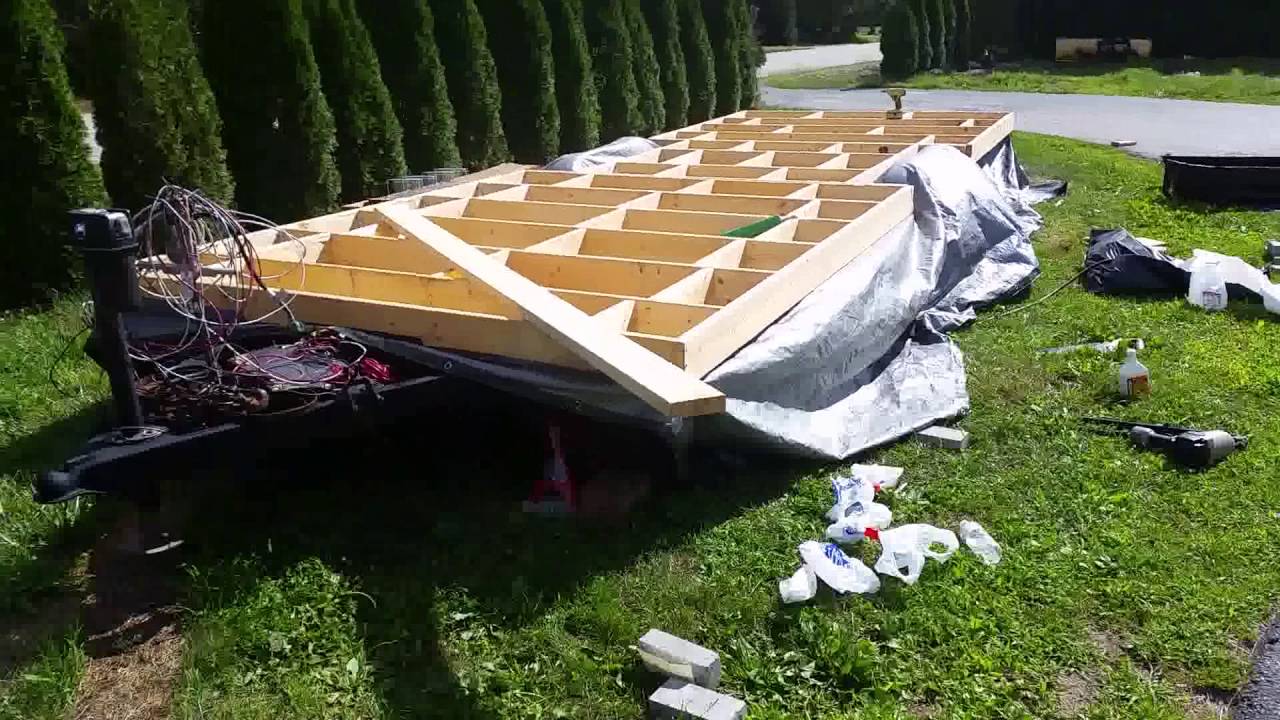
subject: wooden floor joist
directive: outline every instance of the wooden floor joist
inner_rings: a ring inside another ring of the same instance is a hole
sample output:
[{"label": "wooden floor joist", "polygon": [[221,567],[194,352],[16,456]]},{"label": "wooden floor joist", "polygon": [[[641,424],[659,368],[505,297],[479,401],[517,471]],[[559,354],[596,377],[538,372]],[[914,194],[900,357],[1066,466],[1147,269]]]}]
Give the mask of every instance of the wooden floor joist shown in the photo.
[{"label": "wooden floor joist", "polygon": [[[874,112],[745,111],[656,136],[659,148],[585,173],[517,168],[253,234],[266,284],[293,297],[291,309],[300,320],[413,337],[433,346],[603,372],[663,414],[682,417],[723,412],[725,397],[699,380],[770,325],[813,290],[912,215],[911,188],[874,183],[889,167],[930,144],[950,145],[978,160],[1010,135],[1014,117],[1001,113],[908,112],[899,120]],[[267,314],[276,302],[260,289],[245,300],[248,313]],[[733,237],[727,233],[774,217],[755,237]],[[151,271],[144,282],[162,281]]]}]

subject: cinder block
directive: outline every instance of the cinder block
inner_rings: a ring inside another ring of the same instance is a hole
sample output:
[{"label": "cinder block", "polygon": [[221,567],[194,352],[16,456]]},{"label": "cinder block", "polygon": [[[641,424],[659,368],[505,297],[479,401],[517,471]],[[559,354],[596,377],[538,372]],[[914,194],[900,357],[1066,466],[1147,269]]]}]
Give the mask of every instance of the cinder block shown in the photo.
[{"label": "cinder block", "polygon": [[965,450],[969,444],[969,434],[963,430],[941,426],[934,426],[920,432],[915,436],[923,443],[930,446],[956,450]]},{"label": "cinder block", "polygon": [[645,665],[655,672],[682,679],[710,689],[717,689],[721,674],[721,663],[718,653],[657,629],[651,629],[638,641],[638,650]]},{"label": "cinder block", "polygon": [[1269,260],[1280,260],[1280,240],[1269,240],[1265,242],[1264,249],[1264,256]]},{"label": "cinder block", "polygon": [[650,716],[655,720],[740,720],[746,716],[746,705],[742,700],[701,687],[677,678],[670,678],[649,697]]}]

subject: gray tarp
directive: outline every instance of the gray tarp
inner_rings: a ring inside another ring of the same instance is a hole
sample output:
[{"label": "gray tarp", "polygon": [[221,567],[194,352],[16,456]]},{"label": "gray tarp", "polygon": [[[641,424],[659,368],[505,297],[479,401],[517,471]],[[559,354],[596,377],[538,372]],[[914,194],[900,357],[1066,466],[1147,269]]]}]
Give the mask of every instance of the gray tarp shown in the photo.
[{"label": "gray tarp", "polygon": [[1039,272],[1029,237],[1041,222],[1026,200],[1028,194],[1007,141],[979,165],[949,146],[928,147],[883,178],[915,187],[915,215],[829,280],[706,378],[729,397],[727,414],[688,421],[666,420],[603,376],[489,357],[478,357],[395,342],[394,352],[407,353],[451,374],[590,415],[650,423],[674,435],[700,443],[750,445],[826,459],[842,459],[965,411],[968,407],[963,355],[945,333],[974,318],[974,308],[1023,292]]}]

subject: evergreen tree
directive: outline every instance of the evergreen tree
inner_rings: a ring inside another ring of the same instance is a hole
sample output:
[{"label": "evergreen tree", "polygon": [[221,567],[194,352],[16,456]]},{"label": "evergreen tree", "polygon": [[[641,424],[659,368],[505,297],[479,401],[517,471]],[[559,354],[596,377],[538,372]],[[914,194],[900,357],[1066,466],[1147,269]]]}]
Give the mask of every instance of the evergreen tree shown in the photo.
[{"label": "evergreen tree", "polygon": [[603,136],[606,141],[634,134],[644,127],[645,122],[639,110],[639,93],[633,69],[633,58],[629,32],[622,0],[588,0],[586,19],[588,38],[593,51],[592,61],[601,107]]},{"label": "evergreen tree", "polygon": [[556,98],[555,74],[550,26],[541,0],[477,0],[488,32],[489,46],[494,58],[503,95],[502,112],[503,124],[510,148],[516,159],[525,162],[541,164],[553,159],[559,152],[560,118]]},{"label": "evergreen tree", "polygon": [[881,66],[882,75],[887,79],[905,78],[915,73],[918,67],[918,51],[919,34],[915,18],[908,0],[894,0],[887,9],[883,21],[881,37],[881,47],[883,55]]},{"label": "evergreen tree", "polygon": [[945,28],[945,57],[944,66],[950,68],[955,67],[957,21],[956,0],[940,0]]},{"label": "evergreen tree", "polygon": [[458,145],[464,163],[474,170],[501,164],[509,159],[509,151],[501,119],[502,98],[495,64],[487,44],[487,30],[474,0],[433,0],[436,38],[446,71],[449,92],[457,119]]},{"label": "evergreen tree", "polygon": [[68,210],[106,202],[99,174],[89,160],[83,120],[73,98],[63,60],[63,40],[57,28],[55,16],[47,0],[5,0],[0,3],[0,155],[5,169],[0,175],[0,308],[12,307],[35,300],[47,299],[52,291],[67,287],[74,278],[67,245]]},{"label": "evergreen tree", "polygon": [[212,198],[229,203],[234,190],[221,139],[221,124],[211,90],[199,64],[184,4],[175,0],[94,0],[89,4],[90,14],[87,42],[93,49],[93,62],[87,65],[87,88],[93,103],[98,142],[103,149],[100,163],[105,183],[117,207],[139,209],[166,180],[202,190]]},{"label": "evergreen tree", "polygon": [[434,35],[434,19],[427,0],[361,0],[360,9],[378,55],[381,72],[403,131],[403,145],[408,168],[413,173],[443,167],[461,166],[461,158],[456,144],[457,128],[452,104],[449,98],[444,68]]},{"label": "evergreen tree", "polygon": [[681,36],[681,45],[685,58],[690,99],[687,121],[691,123],[705,121],[713,116],[717,101],[715,59],[701,6],[701,0],[676,0],[679,17]]},{"label": "evergreen tree", "polygon": [[925,0],[926,12],[928,14],[930,55],[931,59],[929,68],[944,68],[948,61],[947,51],[946,22],[944,7],[948,0]]},{"label": "evergreen tree", "polygon": [[956,19],[956,32],[955,36],[953,65],[957,70],[964,71],[968,69],[969,63],[973,58],[973,18],[970,0],[954,0]]},{"label": "evergreen tree", "polygon": [[643,120],[642,134],[649,135],[661,132],[666,125],[665,100],[659,63],[655,52],[654,41],[640,6],[641,0],[623,0],[623,8],[625,13],[633,51],[632,67],[638,90],[638,109]]},{"label": "evergreen tree", "polygon": [[679,128],[686,125],[690,100],[684,53],[681,45],[679,16],[676,0],[654,0],[645,4],[648,15],[648,22],[653,38],[661,71],[661,80],[665,101],[666,129]]},{"label": "evergreen tree", "polygon": [[325,99],[300,0],[219,0],[204,4],[202,40],[206,71],[224,123],[224,138],[229,164],[236,182],[236,202],[243,209],[283,223],[328,212],[336,205],[340,181],[335,160],[336,139],[333,115]]},{"label": "evergreen tree", "polygon": [[932,32],[927,7],[934,0],[907,0],[910,4],[910,8],[915,19],[918,35],[918,63],[917,70],[922,71],[927,70],[933,66]]},{"label": "evergreen tree", "polygon": [[600,104],[591,63],[591,55],[584,24],[582,0],[542,0],[551,29],[558,107],[561,121],[560,140],[560,152],[576,152],[596,147],[599,143],[601,116]]},{"label": "evergreen tree", "polygon": [[740,108],[742,78],[740,17],[732,5],[738,0],[706,0],[703,6],[709,35],[715,55],[716,91],[717,100],[715,110],[717,116],[732,114]]},{"label": "evergreen tree", "polygon": [[403,132],[394,112],[389,92],[382,79],[378,61],[367,30],[357,15],[352,0],[304,0],[312,37],[324,39],[313,44],[324,93],[334,115],[338,144],[336,157],[341,178],[341,196],[344,201],[351,202],[386,194],[387,180],[405,175],[407,171],[402,142]]},{"label": "evergreen tree", "polygon": [[732,11],[737,14],[737,25],[740,32],[739,39],[740,68],[741,78],[739,107],[744,110],[754,108],[758,100],[758,84],[757,69],[765,63],[765,55],[756,37],[753,18],[747,0],[730,0],[733,4]]},{"label": "evergreen tree", "polygon": [[771,45],[795,45],[798,41],[797,12],[797,0],[764,0],[760,6],[760,18],[764,32],[764,42]]}]

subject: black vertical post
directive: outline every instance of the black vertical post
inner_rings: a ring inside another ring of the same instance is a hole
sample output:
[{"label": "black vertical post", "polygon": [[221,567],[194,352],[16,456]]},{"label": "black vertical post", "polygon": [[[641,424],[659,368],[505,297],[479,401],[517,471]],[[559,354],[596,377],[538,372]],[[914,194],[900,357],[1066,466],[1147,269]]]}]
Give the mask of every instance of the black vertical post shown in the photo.
[{"label": "black vertical post", "polygon": [[71,212],[71,244],[82,252],[93,296],[95,321],[94,337],[99,351],[99,361],[109,377],[118,425],[123,426],[138,426],[143,424],[121,313],[139,308],[140,300],[135,261],[138,246],[127,214],[119,210],[85,209]]}]

